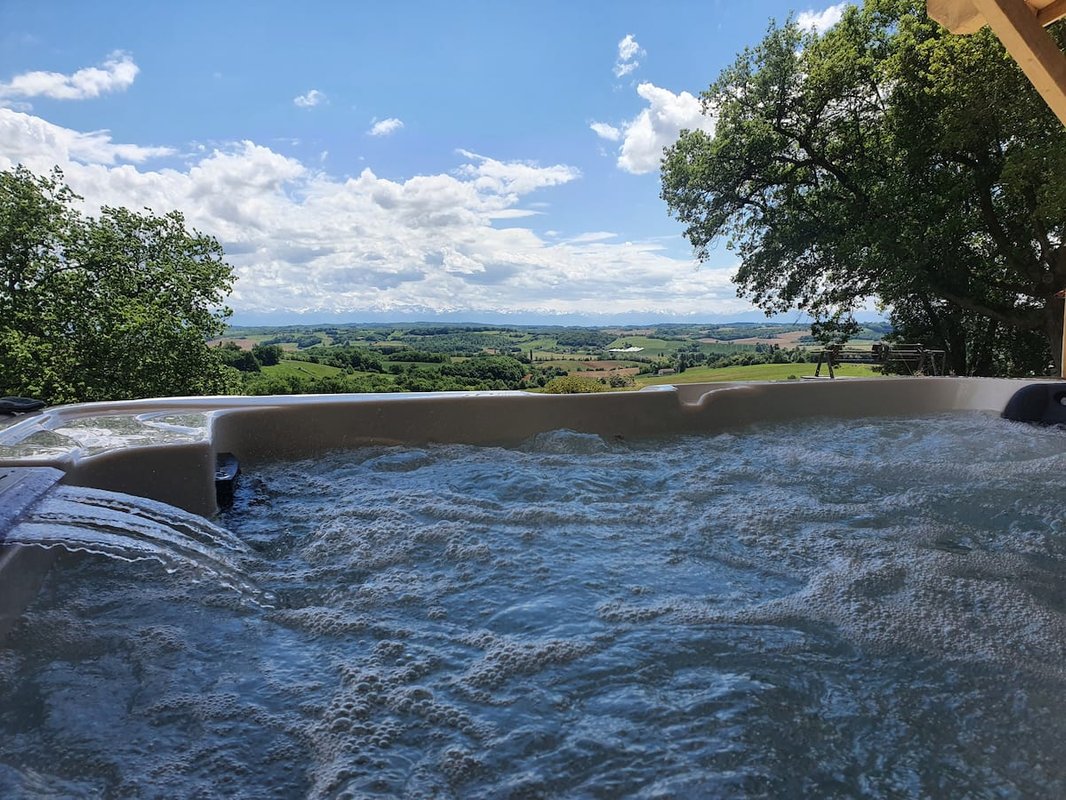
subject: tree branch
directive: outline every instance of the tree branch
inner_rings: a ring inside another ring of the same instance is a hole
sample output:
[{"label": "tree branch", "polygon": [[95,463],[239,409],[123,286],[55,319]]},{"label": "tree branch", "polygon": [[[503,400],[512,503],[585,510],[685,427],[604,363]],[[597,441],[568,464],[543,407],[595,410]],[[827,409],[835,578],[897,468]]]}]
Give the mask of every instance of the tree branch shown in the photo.
[{"label": "tree branch", "polygon": [[1042,327],[1044,314],[1035,308],[1024,314],[1006,312],[995,309],[949,291],[937,289],[938,293],[946,300],[964,309],[972,311],[981,315],[998,321],[1010,326],[1026,330],[1032,330]]}]

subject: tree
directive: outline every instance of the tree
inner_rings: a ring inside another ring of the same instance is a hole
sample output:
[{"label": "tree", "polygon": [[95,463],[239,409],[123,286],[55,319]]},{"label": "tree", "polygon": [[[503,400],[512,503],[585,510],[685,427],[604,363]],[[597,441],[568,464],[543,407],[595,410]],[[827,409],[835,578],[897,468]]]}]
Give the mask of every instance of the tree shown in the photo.
[{"label": "tree", "polygon": [[259,372],[264,364],[258,357],[255,350],[244,350],[232,341],[228,341],[216,347],[216,352],[223,363],[232,368],[242,372]]},{"label": "tree", "polygon": [[[840,22],[821,36],[800,31],[793,22],[771,27],[763,43],[743,53],[702,96],[705,113],[717,114],[715,134],[687,130],[664,154],[661,194],[702,260],[720,237],[740,254],[737,287],[769,313],[798,308],[812,313],[828,334],[865,298],[875,296],[885,304],[900,335],[943,347],[950,367],[962,374],[1024,374],[1049,370],[1061,337],[1062,303],[1052,297],[1066,282],[1066,132],[988,29],[968,37],[952,36],[926,16],[922,0],[868,0],[861,8],[849,6]],[[1066,39],[1066,24],[1048,29],[1061,41]]]},{"label": "tree", "polygon": [[278,345],[271,345],[257,344],[253,346],[251,351],[261,366],[271,366],[276,365],[281,361],[283,354],[282,348]]},{"label": "tree", "polygon": [[105,207],[95,219],[76,210],[79,199],[65,184],[58,168],[48,177],[36,176],[22,166],[0,173],[0,394],[28,395],[54,403],[190,394],[210,394],[235,388],[235,379],[206,339],[222,334],[229,311],[221,305],[232,284],[233,274],[216,239],[187,229],[180,212],[158,215]]},{"label": "tree", "polygon": [[527,372],[524,365],[516,359],[508,356],[478,356],[462,362],[442,365],[441,370],[442,375],[474,380],[491,381],[502,381],[506,384],[517,384]]},{"label": "tree", "polygon": [[593,393],[607,391],[607,386],[596,379],[574,376],[556,377],[545,384],[543,392],[549,394],[560,394]]}]

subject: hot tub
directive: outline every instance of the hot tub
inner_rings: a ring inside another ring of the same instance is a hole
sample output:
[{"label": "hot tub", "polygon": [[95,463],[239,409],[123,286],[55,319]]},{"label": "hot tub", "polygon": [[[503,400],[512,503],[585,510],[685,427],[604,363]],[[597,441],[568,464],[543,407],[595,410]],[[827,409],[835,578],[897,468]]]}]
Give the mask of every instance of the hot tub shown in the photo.
[{"label": "hot tub", "polygon": [[[28,699],[15,749],[27,762],[0,764],[0,788],[72,794],[213,790],[254,797],[266,787],[309,796],[780,795],[950,796],[957,791],[1054,796],[1065,786],[1056,702],[1066,675],[1056,664],[1063,621],[1056,505],[1059,430],[1019,428],[1020,449],[1003,462],[991,437],[1013,436],[998,414],[1025,381],[968,379],[893,379],[669,387],[629,394],[549,396],[503,393],[151,400],[53,409],[0,431],[7,468],[51,470],[41,480],[147,497],[208,516],[216,514],[216,454],[234,453],[244,472],[234,508],[217,518],[252,548],[248,587],[231,580],[220,593],[202,581],[242,566],[239,541],[222,569],[129,578],[120,564],[99,571],[88,558],[54,572],[7,655],[0,649],[0,687]],[[88,708],[133,742],[128,770],[103,756]],[[8,548],[6,568],[23,577],[19,609],[33,593],[25,575],[42,573],[41,548]],[[39,775],[43,756],[34,737],[64,744],[75,767]],[[203,530],[210,541],[229,548],[227,533]],[[966,447],[939,440],[941,427]]]},{"label": "hot tub", "polygon": [[[53,482],[114,491],[149,498],[210,518],[218,511],[215,477],[219,453],[230,453],[247,469],[267,460],[311,458],[333,451],[377,444],[461,443],[514,445],[540,432],[565,429],[617,439],[736,430],[755,423],[829,416],[843,419],[960,410],[1000,411],[1019,390],[1033,381],[966,378],[896,378],[785,382],[692,384],[653,387],[637,392],[579,395],[546,395],[517,392],[468,392],[256,397],[187,397],[70,405],[0,422],[0,469],[45,468],[58,471],[54,478],[21,486],[18,502],[10,491],[1,505],[20,509]],[[50,559],[35,548],[6,547],[0,558],[0,637],[6,632],[34,590]],[[10,527],[14,513],[0,519],[0,526]]]},{"label": "hot tub", "polygon": [[695,384],[654,387],[637,392],[582,395],[546,395],[517,392],[465,392],[255,397],[169,398],[62,406],[10,421],[0,431],[0,467],[52,467],[64,472],[63,483],[112,490],[148,497],[208,516],[216,511],[214,476],[217,453],[232,452],[243,466],[266,460],[313,457],[330,451],[374,444],[458,443],[477,444],[516,444],[539,432],[564,429],[604,436],[633,438],[738,429],[755,422],[771,422],[822,416],[853,418],[960,410],[1000,411],[1026,381],[970,378],[896,378],[726,384]]}]

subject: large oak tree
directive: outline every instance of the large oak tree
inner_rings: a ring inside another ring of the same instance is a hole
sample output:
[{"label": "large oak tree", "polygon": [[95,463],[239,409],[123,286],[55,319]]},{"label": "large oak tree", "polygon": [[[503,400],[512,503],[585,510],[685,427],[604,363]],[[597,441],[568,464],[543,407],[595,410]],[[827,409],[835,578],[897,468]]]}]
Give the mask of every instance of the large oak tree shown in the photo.
[{"label": "large oak tree", "polygon": [[77,197],[64,185],[59,171],[43,178],[21,167],[0,172],[0,395],[24,395],[54,403],[216,393],[231,388],[232,374],[206,341],[222,333],[229,310],[222,305],[234,278],[216,239],[188,229],[178,212],[162,215],[105,207],[95,219],[78,212]]},{"label": "large oak tree", "polygon": [[[822,35],[802,32],[795,24],[773,25],[760,45],[743,53],[702,96],[705,112],[718,117],[714,135],[688,130],[665,152],[661,191],[671,213],[683,222],[698,258],[706,258],[713,243],[724,237],[740,256],[737,289],[770,313],[799,307],[824,320],[844,316],[866,297],[883,301],[902,336],[945,348],[949,366],[961,374],[1043,374],[1057,357],[1062,328],[1062,302],[1053,295],[1066,286],[1066,132],[988,29],[969,37],[953,36],[927,17],[922,0],[869,0],[861,7],[849,7],[840,22]],[[1066,38],[1066,24],[1049,29],[1061,41]]]}]

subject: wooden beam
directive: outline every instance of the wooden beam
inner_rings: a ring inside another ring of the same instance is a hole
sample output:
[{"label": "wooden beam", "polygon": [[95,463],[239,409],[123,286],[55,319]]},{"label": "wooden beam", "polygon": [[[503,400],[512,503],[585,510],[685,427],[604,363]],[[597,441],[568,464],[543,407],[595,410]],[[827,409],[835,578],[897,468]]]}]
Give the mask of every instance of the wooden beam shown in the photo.
[{"label": "wooden beam", "polygon": [[1063,330],[1063,334],[1061,342],[1060,357],[1060,377],[1066,380],[1066,304],[1064,304]]},{"label": "wooden beam", "polygon": [[[1066,380],[1066,303],[1064,303],[1063,332],[1060,354],[1060,377]],[[1066,290],[1062,290],[1054,294],[1055,298],[1066,299]]]},{"label": "wooden beam", "polygon": [[[955,34],[970,34],[977,31],[986,24],[986,20],[975,5],[974,0],[927,0],[927,14]],[[1066,16],[1066,0],[1028,0],[1027,4],[1042,26],[1047,26]]]},{"label": "wooden beam", "polygon": [[1055,0],[1037,12],[1037,18],[1041,25],[1045,27],[1066,16],[1066,0]]},{"label": "wooden beam", "polygon": [[929,16],[955,34],[973,34],[986,24],[984,18],[970,0],[927,0],[927,12]]},{"label": "wooden beam", "polygon": [[1038,91],[1062,122],[1066,125],[1066,57],[1048,33],[1044,30],[1031,7],[1023,0],[969,0],[989,25]]}]

